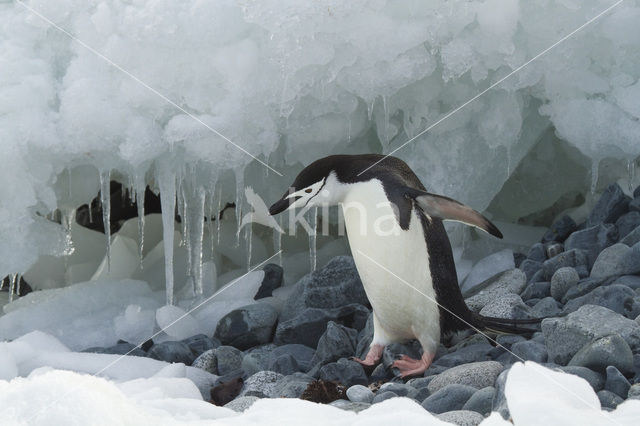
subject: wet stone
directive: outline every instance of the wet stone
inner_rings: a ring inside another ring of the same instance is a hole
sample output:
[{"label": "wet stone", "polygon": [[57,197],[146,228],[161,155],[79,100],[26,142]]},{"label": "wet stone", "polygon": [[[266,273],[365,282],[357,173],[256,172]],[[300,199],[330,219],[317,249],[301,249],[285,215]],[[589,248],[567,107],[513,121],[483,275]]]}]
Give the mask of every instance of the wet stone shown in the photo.
[{"label": "wet stone", "polygon": [[[578,284],[580,278],[577,271],[571,267],[564,267],[557,270],[552,276],[550,284],[550,295],[558,301],[561,301],[563,297],[571,287],[573,287]],[[542,297],[548,296],[546,295]]]},{"label": "wet stone", "polygon": [[439,390],[424,400],[422,404],[423,408],[434,414],[439,414],[455,410],[460,410],[469,399],[477,390],[476,388],[469,386],[457,384],[451,384]]},{"label": "wet stone", "polygon": [[613,366],[608,366],[606,369],[606,379],[604,389],[612,392],[624,399],[627,397],[631,385],[627,379],[622,375],[618,369]]},{"label": "wet stone", "polygon": [[492,410],[492,402],[496,392],[494,386],[490,386],[481,389],[475,392],[464,405],[462,408],[464,410],[468,410],[476,412],[484,416],[489,414]]},{"label": "wet stone", "polygon": [[610,409],[614,409],[625,400],[614,393],[607,390],[602,390],[596,393],[603,409],[605,408]]}]

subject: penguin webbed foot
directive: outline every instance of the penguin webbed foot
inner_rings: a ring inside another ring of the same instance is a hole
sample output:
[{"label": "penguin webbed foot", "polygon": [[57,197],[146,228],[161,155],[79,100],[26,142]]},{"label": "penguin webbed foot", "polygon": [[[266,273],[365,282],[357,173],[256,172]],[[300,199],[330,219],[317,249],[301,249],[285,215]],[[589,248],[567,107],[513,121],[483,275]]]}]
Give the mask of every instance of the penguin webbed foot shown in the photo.
[{"label": "penguin webbed foot", "polygon": [[362,365],[367,373],[370,374],[380,361],[382,357],[384,346],[380,344],[373,344],[370,348],[364,360],[354,356],[354,357],[349,358],[353,361],[355,361]]},{"label": "penguin webbed foot", "polygon": [[392,363],[391,367],[399,370],[399,376],[403,379],[423,374],[429,367],[435,355],[425,352],[420,359],[414,359],[406,355],[402,355]]}]

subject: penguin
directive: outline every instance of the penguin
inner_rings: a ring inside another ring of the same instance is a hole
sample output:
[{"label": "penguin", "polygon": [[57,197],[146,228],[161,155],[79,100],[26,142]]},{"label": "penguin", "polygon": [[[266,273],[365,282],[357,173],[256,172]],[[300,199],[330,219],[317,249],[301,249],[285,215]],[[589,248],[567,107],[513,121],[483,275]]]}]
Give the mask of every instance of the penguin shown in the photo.
[{"label": "penguin", "polygon": [[458,221],[478,228],[498,238],[502,238],[501,231],[485,217],[468,206],[445,196],[429,193],[415,174],[404,161],[394,157],[375,154],[333,155],[315,161],[301,171],[285,194],[269,208],[269,214],[275,215],[291,209],[306,209],[314,206],[341,205],[347,237],[358,273],[373,311],[373,339],[365,359],[352,358],[369,369],[379,364],[385,345],[417,338],[423,349],[422,359],[413,359],[403,354],[392,364],[403,378],[423,374],[432,362],[441,339],[471,327],[505,333],[530,333],[535,331],[520,325],[536,323],[538,319],[516,320],[481,316],[467,308],[459,287],[451,246],[443,224],[444,220]]}]

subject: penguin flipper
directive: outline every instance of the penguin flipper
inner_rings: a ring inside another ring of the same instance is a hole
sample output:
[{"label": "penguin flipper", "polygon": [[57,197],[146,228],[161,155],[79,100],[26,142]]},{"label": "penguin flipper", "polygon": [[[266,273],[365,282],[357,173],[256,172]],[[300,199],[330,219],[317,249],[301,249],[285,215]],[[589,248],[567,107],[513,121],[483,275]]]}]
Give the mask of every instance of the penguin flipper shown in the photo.
[{"label": "penguin flipper", "polygon": [[441,195],[433,194],[406,186],[405,191],[405,197],[413,199],[426,215],[436,217],[445,220],[449,220],[461,222],[478,228],[502,240],[503,236],[497,227],[481,214],[470,207],[455,200]]}]

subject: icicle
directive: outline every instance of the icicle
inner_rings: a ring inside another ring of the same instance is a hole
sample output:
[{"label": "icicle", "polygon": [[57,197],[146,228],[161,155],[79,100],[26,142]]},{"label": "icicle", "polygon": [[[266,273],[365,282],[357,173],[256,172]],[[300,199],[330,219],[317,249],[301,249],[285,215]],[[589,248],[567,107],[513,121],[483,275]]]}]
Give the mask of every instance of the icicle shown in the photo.
[{"label": "icicle", "polygon": [[143,175],[136,174],[134,178],[134,189],[136,197],[136,201],[138,218],[138,242],[139,244],[138,251],[140,266],[142,270],[143,264],[144,242],[145,212],[145,207],[144,203],[145,199],[146,185]]},{"label": "icicle", "polygon": [[18,296],[20,296],[21,290],[21,278],[20,274],[16,274],[16,278],[14,286],[15,288],[15,294]]},{"label": "icicle", "polygon": [[511,148],[510,144],[507,144],[506,148],[507,162],[507,180],[511,174],[511,153],[510,155]]},{"label": "icicle", "polygon": [[[242,204],[244,192],[244,170],[240,171],[236,171],[236,189],[235,210],[237,225],[235,230],[239,231],[242,217]],[[239,246],[240,238],[240,233],[236,231],[236,246]]]},{"label": "icicle", "polygon": [[316,271],[317,261],[317,228],[318,208],[314,206],[311,210],[310,224],[312,232],[309,236],[310,265],[312,271]]},{"label": "icicle", "polygon": [[111,242],[110,217],[110,170],[100,172],[100,193],[104,227],[107,244],[106,250],[108,271],[110,271],[110,246]]},{"label": "icicle", "polygon": [[221,187],[219,192],[218,199],[218,204],[216,212],[216,241],[218,245],[220,244],[221,218],[221,213],[222,193],[222,189]]},{"label": "icicle", "polygon": [[349,117],[348,122],[348,143],[352,142],[351,141],[351,128],[352,124],[351,117]]},{"label": "icicle", "polygon": [[194,195],[194,199],[191,208],[192,216],[190,219],[190,234],[189,241],[191,246],[189,250],[190,254],[190,260],[191,264],[190,269],[194,284],[194,291],[197,296],[203,295],[202,270],[202,258],[205,206],[205,191],[203,187],[198,187]]},{"label": "icicle", "polygon": [[92,224],[93,222],[92,205],[92,201],[93,200],[89,201],[88,205],[89,219],[89,223]]},{"label": "icicle", "polygon": [[635,159],[633,160],[628,160],[627,164],[628,176],[628,188],[631,193],[633,193],[634,188],[633,187],[633,181],[635,177]]},{"label": "icicle", "polygon": [[371,121],[373,114],[374,107],[376,99],[375,97],[371,102],[371,103],[367,105],[368,115],[368,120]]},{"label": "icicle", "polygon": [[187,248],[187,268],[186,273],[188,277],[192,275],[191,265],[192,267],[192,256],[190,232],[189,204],[189,202],[187,199],[187,191],[185,188],[186,182],[183,181],[181,188],[181,205],[182,209],[181,213],[182,225],[182,240],[181,245]]},{"label": "icicle", "polygon": [[252,224],[250,223],[244,228],[246,228],[245,233],[245,241],[247,249],[247,271],[250,271],[251,264],[252,242]]},{"label": "icicle", "polygon": [[[273,234],[274,251],[279,252],[278,257],[278,263],[281,267],[282,265],[282,255],[281,251],[282,245],[282,233],[278,232],[278,230],[274,229],[272,230]],[[279,217],[278,220],[280,222]]]},{"label": "icicle", "polygon": [[171,306],[174,302],[173,291],[174,284],[173,269],[173,262],[175,219],[176,193],[176,176],[169,166],[164,164],[157,177],[160,192],[162,216],[163,228],[163,238],[165,265],[166,295],[166,303]]},{"label": "icicle", "polygon": [[595,193],[598,179],[598,172],[599,164],[600,160],[598,158],[594,158],[592,161],[591,180],[591,185],[590,190],[592,195],[596,194]]},{"label": "icicle", "polygon": [[15,273],[13,274],[11,274],[9,288],[9,303],[13,302],[15,288],[16,286],[16,277],[19,275]]},{"label": "icicle", "polygon": [[389,140],[389,129],[388,131],[389,123],[389,115],[386,100],[386,96],[383,95],[382,98],[383,103],[384,119],[384,137],[383,137],[385,144],[387,144],[388,146]]}]

